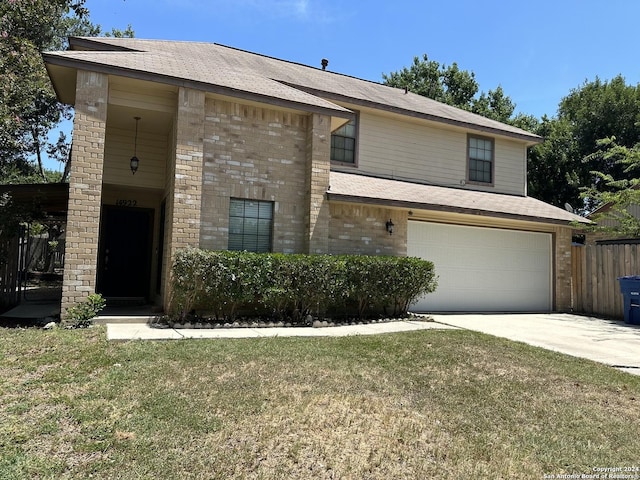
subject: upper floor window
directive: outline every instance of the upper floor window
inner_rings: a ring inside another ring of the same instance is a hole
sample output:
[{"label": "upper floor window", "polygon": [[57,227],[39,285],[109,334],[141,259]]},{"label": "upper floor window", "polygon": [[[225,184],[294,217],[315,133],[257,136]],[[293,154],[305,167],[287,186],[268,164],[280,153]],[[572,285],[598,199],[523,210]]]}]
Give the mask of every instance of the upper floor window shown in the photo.
[{"label": "upper floor window", "polygon": [[355,164],[356,162],[356,150],[357,124],[356,120],[353,120],[331,133],[331,161]]},{"label": "upper floor window", "polygon": [[494,143],[493,139],[481,137],[468,136],[468,155],[469,181],[485,183],[493,183],[494,148]]},{"label": "upper floor window", "polygon": [[271,251],[272,247],[273,202],[257,201],[231,198],[230,202],[229,217],[229,235],[228,250],[257,252],[262,253]]}]

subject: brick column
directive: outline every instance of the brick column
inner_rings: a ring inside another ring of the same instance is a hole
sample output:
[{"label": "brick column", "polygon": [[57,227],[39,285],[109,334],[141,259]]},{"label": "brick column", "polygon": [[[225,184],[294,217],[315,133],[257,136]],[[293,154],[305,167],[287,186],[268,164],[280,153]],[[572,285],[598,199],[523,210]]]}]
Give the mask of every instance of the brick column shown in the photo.
[{"label": "brick column", "polygon": [[565,227],[559,227],[554,235],[555,263],[555,311],[566,312],[571,311],[572,307],[572,262],[571,253],[572,229]]},{"label": "brick column", "polygon": [[326,254],[329,250],[329,225],[330,213],[326,192],[329,186],[331,133],[330,128],[331,121],[330,116],[313,114],[310,120],[307,135],[307,178],[308,212],[306,216],[307,224],[306,240],[308,253],[312,254],[317,253]]},{"label": "brick column", "polygon": [[96,283],[100,222],[103,168],[108,92],[108,77],[103,74],[78,70],[77,75],[75,111],[73,134],[73,142],[69,186],[69,193],[64,274],[61,311],[64,320],[68,307],[85,300],[88,295],[95,292]]},{"label": "brick column", "polygon": [[[199,247],[202,194],[202,183],[205,111],[205,92],[181,87],[179,91],[175,128],[175,159],[171,169],[167,172],[169,176],[169,191],[166,208],[167,241],[165,251],[167,265],[171,266],[177,251],[190,246]],[[165,310],[169,307],[170,297],[170,275],[166,275],[164,280],[165,284],[165,295],[164,302]]]}]

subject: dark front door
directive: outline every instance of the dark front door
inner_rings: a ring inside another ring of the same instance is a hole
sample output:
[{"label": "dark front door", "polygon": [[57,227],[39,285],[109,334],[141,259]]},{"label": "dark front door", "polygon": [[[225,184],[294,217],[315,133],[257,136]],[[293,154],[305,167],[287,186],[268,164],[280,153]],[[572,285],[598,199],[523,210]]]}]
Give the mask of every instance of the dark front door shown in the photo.
[{"label": "dark front door", "polygon": [[98,278],[98,292],[107,297],[140,297],[147,298],[149,292],[152,239],[152,210],[109,206],[104,206],[102,215],[100,252]]}]

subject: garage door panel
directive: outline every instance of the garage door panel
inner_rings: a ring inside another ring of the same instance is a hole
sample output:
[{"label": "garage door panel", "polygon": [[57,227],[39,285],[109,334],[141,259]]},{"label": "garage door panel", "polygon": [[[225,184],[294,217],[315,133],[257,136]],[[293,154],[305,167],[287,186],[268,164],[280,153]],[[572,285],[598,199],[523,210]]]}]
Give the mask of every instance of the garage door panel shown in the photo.
[{"label": "garage door panel", "polygon": [[433,261],[439,278],[436,292],[429,294],[419,300],[413,309],[417,311],[547,311],[551,309],[551,234],[420,222],[409,222],[408,235],[408,254]]}]

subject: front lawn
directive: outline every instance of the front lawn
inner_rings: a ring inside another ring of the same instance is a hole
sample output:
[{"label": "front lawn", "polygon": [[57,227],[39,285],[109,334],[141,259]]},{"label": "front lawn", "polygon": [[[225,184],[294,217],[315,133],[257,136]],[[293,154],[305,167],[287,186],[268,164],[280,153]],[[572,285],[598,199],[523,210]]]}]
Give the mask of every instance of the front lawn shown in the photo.
[{"label": "front lawn", "polygon": [[624,374],[608,367],[473,332],[432,330],[376,336],[333,338],[285,338],[107,343],[104,326],[85,330],[0,329],[0,479],[71,478],[316,479],[528,478],[537,479],[565,474],[595,474],[598,468],[632,468],[640,465],[640,377]]}]

